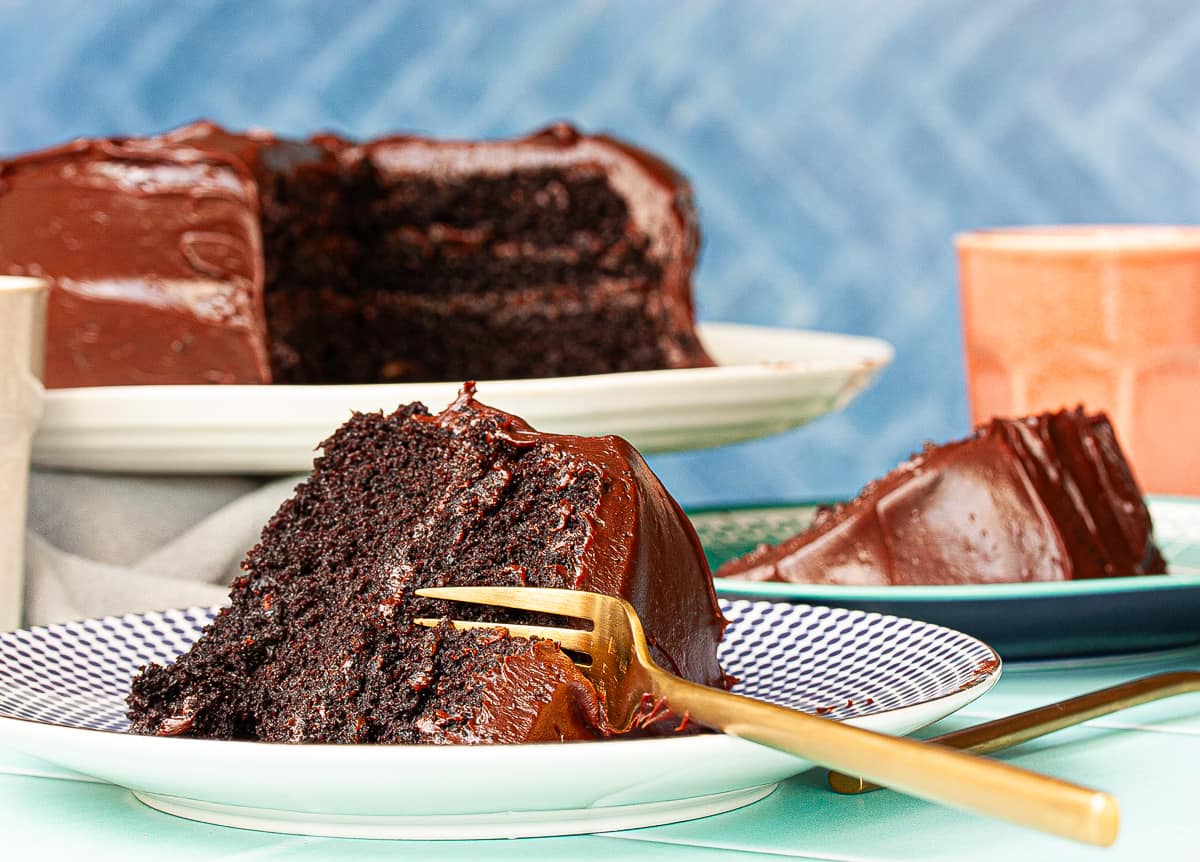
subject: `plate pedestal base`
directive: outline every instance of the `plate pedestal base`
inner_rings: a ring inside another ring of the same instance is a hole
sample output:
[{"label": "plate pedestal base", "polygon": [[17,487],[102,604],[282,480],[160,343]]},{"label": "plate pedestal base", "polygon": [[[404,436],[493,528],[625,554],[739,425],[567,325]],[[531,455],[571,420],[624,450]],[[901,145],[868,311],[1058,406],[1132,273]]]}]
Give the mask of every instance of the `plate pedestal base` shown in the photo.
[{"label": "plate pedestal base", "polygon": [[511,811],[486,814],[440,815],[361,815],[318,813],[234,806],[137,791],[132,795],[151,808],[183,818],[218,825],[278,833],[347,838],[431,840],[459,840],[542,837],[594,833],[662,825],[722,813],[751,804],[769,795],[778,785],[771,784],[676,801],[551,811]]}]

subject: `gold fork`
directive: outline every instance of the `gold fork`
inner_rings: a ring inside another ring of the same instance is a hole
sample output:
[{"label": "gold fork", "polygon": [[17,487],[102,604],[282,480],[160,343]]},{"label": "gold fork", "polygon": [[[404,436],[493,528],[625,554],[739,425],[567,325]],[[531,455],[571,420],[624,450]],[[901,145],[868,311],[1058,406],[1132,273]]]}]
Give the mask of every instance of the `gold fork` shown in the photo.
[{"label": "gold fork", "polygon": [[[644,694],[663,699],[672,711],[710,727],[927,800],[990,816],[1090,844],[1108,846],[1115,840],[1119,821],[1117,801],[1109,794],[937,745],[868,731],[840,722],[693,683],[663,670],[653,662],[635,609],[625,600],[583,591],[513,587],[448,587],[415,591],[418,596],[541,612],[591,621],[592,630],[454,620],[457,628],[504,628],[514,636],[547,638],[591,660],[576,662],[601,694],[611,724],[620,731],[629,728],[642,707]],[[417,619],[421,625],[437,625],[438,619]]]}]

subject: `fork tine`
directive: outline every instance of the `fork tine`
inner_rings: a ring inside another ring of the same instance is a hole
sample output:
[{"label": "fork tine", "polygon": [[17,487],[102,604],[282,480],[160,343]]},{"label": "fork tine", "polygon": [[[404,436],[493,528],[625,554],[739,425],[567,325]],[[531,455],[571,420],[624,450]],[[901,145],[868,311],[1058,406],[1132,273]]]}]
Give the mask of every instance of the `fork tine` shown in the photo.
[{"label": "fork tine", "polygon": [[[539,637],[555,641],[564,648],[590,654],[592,645],[592,633],[588,631],[551,627],[506,623],[464,620],[448,620],[455,629],[502,629],[516,637]],[[441,620],[434,618],[417,618],[412,621],[417,624],[428,627],[435,627]]]},{"label": "fork tine", "polygon": [[574,617],[594,621],[591,608],[596,597],[589,593],[570,590],[524,587],[444,587],[415,590],[415,595],[423,597],[506,607]]}]

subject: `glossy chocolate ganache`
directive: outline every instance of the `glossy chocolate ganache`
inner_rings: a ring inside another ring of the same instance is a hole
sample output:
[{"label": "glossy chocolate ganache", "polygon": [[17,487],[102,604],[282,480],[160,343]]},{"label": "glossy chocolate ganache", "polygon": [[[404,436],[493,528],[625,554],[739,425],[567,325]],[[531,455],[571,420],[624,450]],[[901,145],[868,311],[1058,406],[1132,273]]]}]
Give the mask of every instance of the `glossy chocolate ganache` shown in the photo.
[{"label": "glossy chocolate ganache", "polygon": [[[656,660],[675,673],[707,686],[726,686],[716,652],[724,626],[704,554],[689,521],[633,448],[617,437],[586,438],[538,433],[522,420],[477,402],[469,385],[456,402],[437,416],[415,403],[391,413],[356,414],[325,443],[311,475],[269,521],[232,588],[230,601],[192,647],[171,665],[149,665],[134,680],[128,702],[133,732],[289,742],[467,743],[599,738],[612,735],[597,690],[552,642],[509,637],[498,629],[423,628],[413,618],[465,616],[474,619],[560,624],[556,619],[414,597],[419,588],[449,585],[531,586],[591,590],[625,598],[638,609]],[[651,709],[642,732],[672,733],[685,721]]]},{"label": "glossy chocolate ganache", "polygon": [[0,273],[45,277],[50,283],[45,381],[51,387],[138,384],[392,382],[554,376],[712,365],[695,332],[690,279],[700,242],[689,183],[659,158],[624,142],[557,124],[524,138],[504,141],[448,141],[400,135],[358,144],[330,134],[290,141],[259,130],[241,134],[201,121],[154,137],[89,139],[0,162]]},{"label": "glossy chocolate ganache", "polygon": [[809,529],[775,546],[763,546],[718,568],[717,576],[755,580],[852,585],[970,584],[1079,579],[1166,573],[1167,566],[1153,539],[1152,523],[1142,495],[1106,416],[1077,409],[1014,419],[996,419],[977,429],[972,438],[943,445],[933,445],[865,488],[853,502],[821,510]]}]

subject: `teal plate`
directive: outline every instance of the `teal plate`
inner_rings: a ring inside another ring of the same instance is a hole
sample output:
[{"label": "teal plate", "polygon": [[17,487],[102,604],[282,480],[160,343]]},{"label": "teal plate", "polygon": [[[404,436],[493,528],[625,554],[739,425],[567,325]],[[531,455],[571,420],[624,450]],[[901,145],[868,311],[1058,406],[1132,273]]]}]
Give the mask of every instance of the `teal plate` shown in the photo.
[{"label": "teal plate", "polygon": [[[1180,497],[1152,497],[1149,501],[1157,539],[1170,568],[1170,575],[1059,582],[949,586],[905,586],[867,587],[755,582],[716,578],[718,596],[827,605],[905,616],[957,629],[989,643],[1005,660],[1107,655],[1171,648],[1200,643],[1200,500]],[[806,528],[816,510],[812,503],[694,511],[690,513],[713,568],[764,543],[775,543]]]}]

